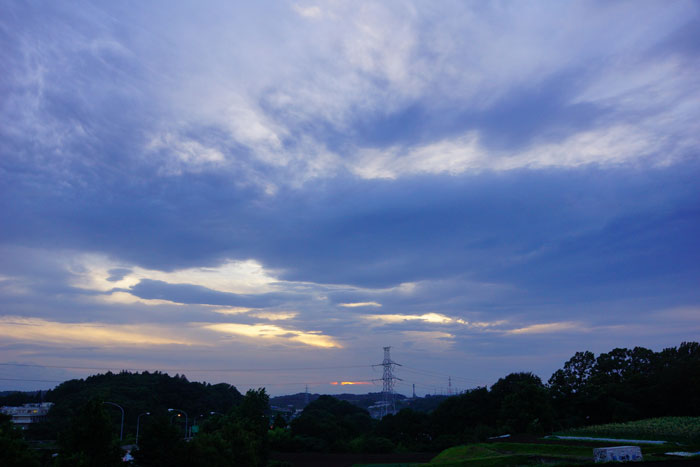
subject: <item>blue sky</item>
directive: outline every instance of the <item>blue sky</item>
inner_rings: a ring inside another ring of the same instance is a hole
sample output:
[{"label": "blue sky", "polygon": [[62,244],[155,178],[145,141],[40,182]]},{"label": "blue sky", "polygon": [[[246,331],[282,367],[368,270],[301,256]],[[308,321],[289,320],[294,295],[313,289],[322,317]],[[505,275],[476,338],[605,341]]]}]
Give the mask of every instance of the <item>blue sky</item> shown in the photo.
[{"label": "blue sky", "polygon": [[419,394],[447,391],[448,375],[458,389],[490,384],[511,371],[532,371],[546,379],[577,351],[643,346],[658,350],[700,337],[700,8],[697,2],[206,2],[1,2],[0,7],[0,262],[0,389],[45,389],[60,381],[110,369],[145,369],[184,373],[191,379],[231,383],[242,389],[264,385],[274,394],[300,392],[377,391],[382,384],[335,386],[330,382],[376,380],[384,345],[401,364],[398,390],[409,395],[413,382]]}]

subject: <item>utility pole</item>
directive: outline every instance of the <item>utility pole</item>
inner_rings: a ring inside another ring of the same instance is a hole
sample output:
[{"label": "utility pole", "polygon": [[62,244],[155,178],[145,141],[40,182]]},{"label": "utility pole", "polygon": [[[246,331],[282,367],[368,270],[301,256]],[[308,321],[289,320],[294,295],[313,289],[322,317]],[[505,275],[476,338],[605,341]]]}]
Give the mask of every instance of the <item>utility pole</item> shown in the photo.
[{"label": "utility pole", "polygon": [[384,361],[380,364],[373,365],[373,367],[379,366],[383,366],[383,375],[382,379],[383,383],[383,404],[381,413],[381,417],[383,417],[389,413],[396,413],[394,394],[394,380],[401,380],[401,379],[393,375],[393,366],[401,366],[401,365],[391,360],[390,353],[390,347],[384,347]]},{"label": "utility pole", "polygon": [[448,379],[448,394],[449,396],[453,395],[452,391],[452,387],[451,376],[449,376]]}]

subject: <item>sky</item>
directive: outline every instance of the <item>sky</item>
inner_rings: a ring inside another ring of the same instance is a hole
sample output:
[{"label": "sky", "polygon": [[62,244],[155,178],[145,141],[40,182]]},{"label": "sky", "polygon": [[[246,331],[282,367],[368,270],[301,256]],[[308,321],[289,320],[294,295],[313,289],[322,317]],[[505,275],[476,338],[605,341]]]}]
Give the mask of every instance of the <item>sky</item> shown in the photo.
[{"label": "sky", "polygon": [[189,380],[233,383],[240,391],[263,386],[272,394],[381,391],[383,348],[390,346],[399,393],[437,394],[489,385],[511,372],[531,370],[545,381],[577,351],[607,352],[614,348],[642,346],[658,351],[700,337],[700,3],[693,1],[482,2],[434,1],[64,2],[0,0],[0,371],[0,390],[48,389],[65,380],[121,369],[185,374]]}]

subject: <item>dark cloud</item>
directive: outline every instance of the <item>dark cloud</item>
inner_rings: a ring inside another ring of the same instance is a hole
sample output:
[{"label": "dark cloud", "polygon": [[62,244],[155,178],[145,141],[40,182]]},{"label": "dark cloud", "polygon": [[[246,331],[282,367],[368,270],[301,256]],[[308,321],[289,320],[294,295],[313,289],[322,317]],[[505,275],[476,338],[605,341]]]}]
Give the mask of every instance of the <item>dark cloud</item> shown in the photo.
[{"label": "dark cloud", "polygon": [[[526,148],[535,138],[553,141],[561,141],[575,133],[593,128],[595,124],[609,113],[610,109],[587,103],[572,103],[577,94],[586,74],[585,70],[575,68],[548,78],[544,81],[515,88],[484,109],[465,106],[458,100],[437,106],[429,102],[416,102],[390,114],[379,112],[369,119],[366,114],[358,115],[350,137],[355,141],[373,147],[406,146],[429,143],[437,140],[458,137],[469,131],[479,131],[481,141],[485,146],[493,149],[514,151]],[[318,131],[329,132],[325,126]],[[336,141],[339,136],[332,136],[332,141]]]},{"label": "dark cloud", "polygon": [[108,271],[110,275],[106,280],[112,282],[117,282],[121,280],[127,275],[131,273],[131,270],[126,268],[116,268]]},{"label": "dark cloud", "polygon": [[198,304],[238,307],[264,308],[284,302],[293,302],[299,298],[291,294],[277,293],[270,293],[254,295],[247,295],[216,291],[202,286],[187,284],[172,284],[157,280],[141,279],[139,283],[126,290],[116,289],[114,291],[125,291],[143,299],[149,299],[166,300],[186,304]]}]

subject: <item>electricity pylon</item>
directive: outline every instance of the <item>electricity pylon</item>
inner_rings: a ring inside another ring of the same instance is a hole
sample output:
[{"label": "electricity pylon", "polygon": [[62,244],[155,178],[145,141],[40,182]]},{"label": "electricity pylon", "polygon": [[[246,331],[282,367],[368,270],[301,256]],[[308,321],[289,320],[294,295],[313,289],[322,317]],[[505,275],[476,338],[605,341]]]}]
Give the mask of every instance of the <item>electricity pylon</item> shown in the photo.
[{"label": "electricity pylon", "polygon": [[401,380],[401,379],[393,375],[393,366],[400,366],[402,365],[391,360],[390,353],[390,347],[384,347],[384,361],[380,364],[373,365],[373,367],[382,366],[383,368],[383,375],[382,379],[383,383],[383,388],[382,392],[383,396],[383,403],[381,411],[381,417],[383,417],[389,413],[395,414],[396,412],[394,393],[395,380]]}]

